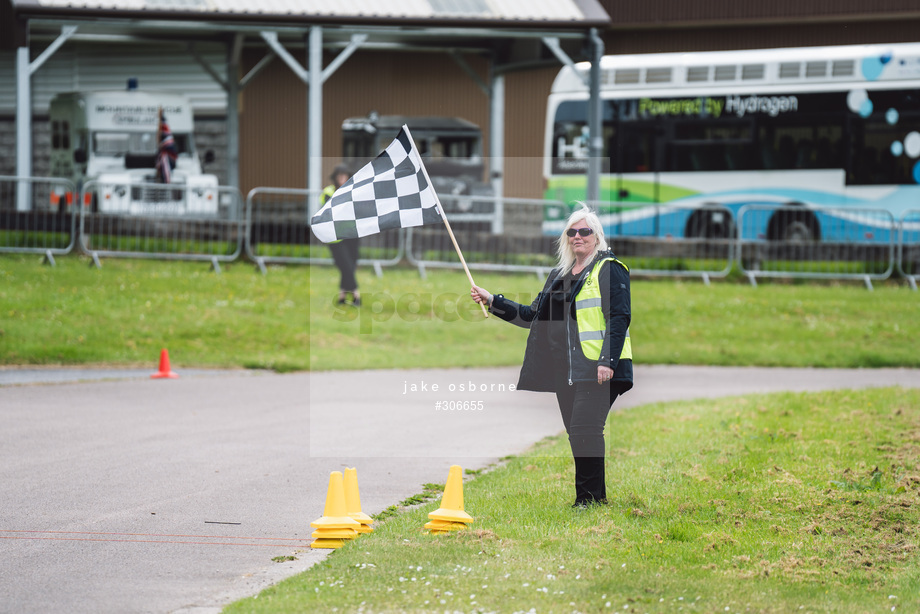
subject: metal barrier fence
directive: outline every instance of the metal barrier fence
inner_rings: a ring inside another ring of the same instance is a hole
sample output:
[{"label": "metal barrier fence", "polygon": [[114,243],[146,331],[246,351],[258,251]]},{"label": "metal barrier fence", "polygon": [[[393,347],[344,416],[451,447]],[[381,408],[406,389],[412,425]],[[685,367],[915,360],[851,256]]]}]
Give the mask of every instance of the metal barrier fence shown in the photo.
[{"label": "metal barrier fence", "polygon": [[73,183],[64,179],[50,178],[0,176],[0,252],[19,253],[37,253],[44,254],[46,261],[54,265],[54,255],[64,255],[72,250],[76,242],[76,217],[79,201],[75,202],[77,194]]},{"label": "metal barrier fence", "polygon": [[661,204],[634,206],[593,203],[605,228],[607,242],[618,256],[628,262],[631,274],[645,276],[692,277],[701,279],[708,284],[711,278],[724,278],[730,273],[734,262],[735,222],[731,210],[721,205],[709,204],[699,207],[685,205]]},{"label": "metal barrier fence", "polygon": [[[268,263],[332,264],[328,246],[312,237],[310,215],[319,208],[319,193],[306,190],[260,187],[249,192],[244,204],[238,191],[231,187],[87,182],[79,195],[72,182],[63,179],[0,176],[0,252],[40,253],[53,265],[55,255],[68,254],[77,245],[99,266],[99,257],[153,258],[210,261],[219,272],[219,262],[235,261],[244,252],[264,272]],[[896,269],[916,291],[920,271],[920,209],[904,212],[899,222],[885,210],[768,205],[742,206],[736,220],[729,209],[718,205],[690,206],[658,205],[631,206],[592,202],[605,227],[608,243],[636,276],[690,276],[704,279],[727,276],[734,262],[755,286],[757,277],[861,280],[872,290],[872,281],[888,279]],[[546,274],[555,264],[555,242],[572,207],[560,201],[472,196],[447,196],[440,199],[470,269]],[[427,268],[462,268],[444,225],[432,225],[362,237],[360,264],[373,266],[379,277],[383,267],[398,264],[404,258],[424,276]]]},{"label": "metal barrier fence", "polygon": [[[564,206],[562,202],[527,199],[452,196],[440,198],[453,233],[470,269],[517,272],[534,272],[540,276],[546,273],[554,266],[555,240],[557,236],[543,235],[543,221],[546,208]],[[463,268],[444,224],[408,228],[406,244],[406,258],[424,277],[426,268],[443,268],[458,269]],[[494,219],[499,214],[503,233],[492,232],[496,226]]]},{"label": "metal barrier fence", "polygon": [[[732,212],[722,207],[707,207],[704,213],[690,207],[655,205],[640,208],[595,204],[607,233],[607,242],[619,257],[627,260],[633,274],[651,276],[689,276],[702,278],[707,283],[711,277],[724,277],[732,270],[734,241],[731,233],[717,234],[718,224],[733,228]],[[542,276],[554,266],[556,241],[571,210],[569,206],[560,201],[475,197],[472,202],[482,208],[482,212],[450,212],[459,207],[444,204],[452,229],[470,269],[533,272]],[[460,263],[445,228],[439,225],[408,229],[407,258],[423,275],[426,268],[461,268]],[[493,235],[487,211],[503,211],[504,234]],[[617,235],[625,226],[631,231],[629,236]]]},{"label": "metal barrier fence", "polygon": [[138,258],[209,261],[216,271],[220,271],[219,262],[231,262],[241,255],[244,231],[242,220],[243,206],[239,191],[230,187],[151,183],[135,184],[89,181],[83,187],[81,202],[85,203],[80,216],[80,249],[91,256],[96,266],[100,266],[99,257]]},{"label": "metal barrier fence", "polygon": [[477,228],[484,230],[488,229],[492,234],[498,235],[505,233],[505,204],[510,205],[509,216],[509,227],[513,233],[523,225],[531,225],[534,221],[521,216],[522,211],[540,211],[533,208],[533,203],[542,202],[527,199],[499,198],[488,195],[439,195],[439,200],[447,218],[452,223],[455,217],[461,220],[465,224],[470,225],[477,222]]},{"label": "metal barrier fence", "polygon": [[899,273],[908,280],[911,288],[915,291],[917,290],[917,279],[920,275],[920,210],[910,210],[904,212],[899,223],[897,266]]},{"label": "metal barrier fence", "polygon": [[828,208],[810,209],[799,206],[747,205],[741,208],[738,218],[739,235],[737,253],[739,269],[756,285],[756,277],[862,280],[871,291],[873,280],[886,280],[894,270],[895,239],[897,226],[891,212],[875,209]]},{"label": "metal barrier fence", "polygon": [[[332,264],[329,246],[314,238],[310,229],[312,214],[319,209],[320,192],[301,189],[259,187],[251,190],[246,197],[245,235],[245,250],[247,257],[255,263],[262,272],[266,272],[266,264]],[[388,231],[361,238],[359,245],[359,264],[372,265],[378,277],[382,275],[382,267],[398,264],[404,256],[404,233],[397,231]]]}]

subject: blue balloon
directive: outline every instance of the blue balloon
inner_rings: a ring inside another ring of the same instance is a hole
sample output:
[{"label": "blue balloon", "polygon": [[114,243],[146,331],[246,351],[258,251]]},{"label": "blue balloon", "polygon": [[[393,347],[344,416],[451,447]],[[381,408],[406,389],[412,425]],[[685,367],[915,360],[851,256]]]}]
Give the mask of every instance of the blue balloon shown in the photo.
[{"label": "blue balloon", "polygon": [[899,117],[899,112],[893,108],[889,108],[886,113],[886,120],[889,125],[894,125],[898,123]]},{"label": "blue balloon", "polygon": [[904,151],[904,147],[901,141],[893,141],[890,146],[890,152],[894,157],[898,157],[902,155]]},{"label": "blue balloon", "polygon": [[861,105],[859,111],[859,115],[863,118],[868,118],[872,114],[873,108],[873,104],[871,100],[867,99]]},{"label": "blue balloon", "polygon": [[920,162],[916,162],[913,168],[912,174],[914,179],[916,183],[920,184]]}]

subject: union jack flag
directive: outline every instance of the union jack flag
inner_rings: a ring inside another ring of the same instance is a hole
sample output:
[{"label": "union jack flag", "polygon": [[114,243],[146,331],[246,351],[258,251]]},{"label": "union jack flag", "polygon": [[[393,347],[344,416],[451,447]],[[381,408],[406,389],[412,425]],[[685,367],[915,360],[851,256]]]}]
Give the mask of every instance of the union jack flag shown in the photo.
[{"label": "union jack flag", "polygon": [[175,140],[166,121],[165,115],[161,109],[160,113],[158,133],[159,138],[157,158],[155,167],[156,175],[156,181],[162,183],[170,183],[171,175],[171,170],[175,167],[178,151]]}]

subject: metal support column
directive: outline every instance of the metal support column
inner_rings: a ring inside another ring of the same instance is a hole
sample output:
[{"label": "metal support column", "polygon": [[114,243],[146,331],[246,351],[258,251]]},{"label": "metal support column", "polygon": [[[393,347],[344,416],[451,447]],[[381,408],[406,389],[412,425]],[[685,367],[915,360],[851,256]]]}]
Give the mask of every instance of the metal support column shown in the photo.
[{"label": "metal support column", "polygon": [[[32,144],[31,121],[31,73],[29,67],[29,46],[17,48],[16,63],[17,97],[16,126],[16,175],[22,177],[30,177],[32,173]],[[23,182],[18,185],[16,211],[27,211],[31,209],[29,184]]]},{"label": "metal support column", "polygon": [[238,189],[239,185],[239,108],[240,80],[239,69],[243,38],[242,34],[237,34],[228,46],[227,53],[227,75],[226,82],[227,104],[227,158],[226,176],[228,185]]},{"label": "metal support column", "polygon": [[[30,62],[30,49],[28,45],[16,49],[16,135],[17,139],[16,168],[16,176],[27,177],[32,176],[32,114],[31,77],[77,30],[77,26],[63,26],[60,34],[35,60]],[[17,211],[27,211],[31,209],[31,192],[23,182],[17,190]]]},{"label": "metal support column", "polygon": [[[312,26],[306,41],[307,57],[307,67],[305,71],[278,40],[277,32],[264,31],[260,34],[275,54],[279,56],[308,87],[307,116],[307,189],[313,194],[314,201],[309,203],[309,215],[312,216],[319,208],[318,196],[323,187],[322,168],[322,146],[323,84],[341,64],[349,58],[369,37],[365,34],[352,34],[350,44],[339,53],[324,71],[323,66],[323,31],[321,26]],[[243,79],[244,87],[254,73],[252,72]],[[260,67],[270,59],[264,57]]]},{"label": "metal support column", "polygon": [[226,79],[198,53],[195,43],[189,43],[188,48],[189,52],[200,65],[224,91],[227,97],[227,114],[225,123],[227,134],[227,163],[225,168],[226,174],[224,184],[234,187],[239,189],[239,123],[238,110],[239,94],[243,87],[240,80],[239,69],[244,35],[237,33],[227,45],[226,52]]},{"label": "metal support column", "polygon": [[495,197],[495,214],[492,220],[491,230],[495,234],[503,234],[503,204],[501,198],[503,194],[504,159],[504,116],[505,112],[504,75],[495,70],[494,63],[491,69],[491,84],[487,85],[467,62],[459,52],[450,50],[449,55],[474,82],[489,99],[490,111],[490,130],[488,163],[489,173],[489,181]]},{"label": "metal support column", "polygon": [[503,205],[504,157],[505,79],[503,74],[493,73],[490,91],[490,152],[489,156],[490,180],[496,200],[496,208],[491,231],[496,234],[503,234]]},{"label": "metal support column", "polygon": [[588,124],[589,128],[588,169],[586,180],[586,200],[593,203],[599,199],[599,182],[603,149],[603,139],[602,135],[600,89],[600,64],[604,51],[603,41],[598,34],[597,29],[593,28],[588,32],[588,45],[591,50],[591,67],[587,77],[577,72],[575,64],[562,48],[558,38],[552,37],[543,37],[543,42],[563,64],[569,67],[579,75],[589,90]]},{"label": "metal support column", "polygon": [[604,52],[604,44],[596,29],[592,28],[589,35],[592,52],[589,85],[589,157],[586,198],[590,202],[596,203],[599,199],[599,183],[603,150],[602,123],[602,112],[600,96],[600,65]]},{"label": "metal support column", "polygon": [[[323,35],[322,27],[314,25],[310,28],[308,44],[308,56],[307,60],[309,85],[308,84],[307,125],[308,138],[307,161],[307,189],[313,194],[318,195],[323,188],[322,179],[322,128],[323,106],[323,73],[322,69]],[[318,197],[315,203],[311,202],[309,208],[309,213],[311,217],[319,207]]]}]

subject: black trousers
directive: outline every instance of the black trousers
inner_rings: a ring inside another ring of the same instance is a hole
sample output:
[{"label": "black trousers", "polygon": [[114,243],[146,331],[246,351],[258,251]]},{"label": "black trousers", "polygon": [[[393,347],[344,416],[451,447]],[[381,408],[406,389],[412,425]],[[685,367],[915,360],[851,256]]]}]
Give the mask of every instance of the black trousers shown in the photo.
[{"label": "black trousers", "polygon": [[344,239],[336,243],[333,243],[329,245],[335,265],[340,270],[340,291],[354,292],[358,289],[358,285],[355,275],[358,260],[359,244],[359,239]]},{"label": "black trousers", "polygon": [[569,386],[567,381],[558,383],[556,395],[565,428],[568,435],[575,465],[575,473],[576,505],[606,500],[606,492],[604,464],[605,449],[604,429],[609,411],[618,395],[610,382],[599,384],[595,382],[578,382]]}]

